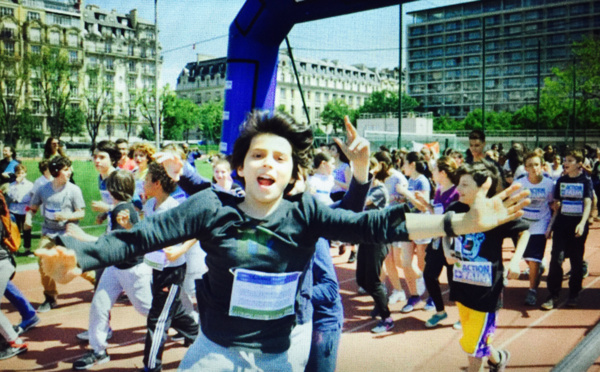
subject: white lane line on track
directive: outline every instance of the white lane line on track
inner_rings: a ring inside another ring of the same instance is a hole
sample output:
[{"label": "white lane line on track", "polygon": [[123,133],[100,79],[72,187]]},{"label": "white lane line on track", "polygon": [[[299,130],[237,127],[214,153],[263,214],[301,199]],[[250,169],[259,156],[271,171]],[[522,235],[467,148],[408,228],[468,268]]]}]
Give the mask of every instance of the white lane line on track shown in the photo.
[{"label": "white lane line on track", "polygon": [[[544,315],[542,317],[531,323],[507,340],[502,343],[499,347],[499,349],[505,348],[517,339],[522,336],[532,328],[537,326],[550,316],[556,312],[564,307],[565,303],[562,303],[561,305],[549,311]],[[583,287],[582,291],[587,289],[593,286],[596,282],[600,281],[600,277],[597,278],[584,287]]]}]

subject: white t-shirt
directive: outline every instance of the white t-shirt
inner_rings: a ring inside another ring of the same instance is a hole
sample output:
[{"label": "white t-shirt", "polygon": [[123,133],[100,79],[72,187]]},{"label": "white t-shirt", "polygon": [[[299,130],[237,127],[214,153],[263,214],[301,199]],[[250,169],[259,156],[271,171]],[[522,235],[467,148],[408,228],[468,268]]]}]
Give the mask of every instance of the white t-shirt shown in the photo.
[{"label": "white t-shirt", "polygon": [[408,181],[404,175],[400,172],[392,168],[391,174],[384,182],[384,184],[387,188],[390,200],[389,205],[392,205],[401,203],[405,200],[404,196],[399,193],[396,189],[396,185],[398,184],[406,188],[408,187]]},{"label": "white t-shirt", "polygon": [[314,195],[316,199],[327,205],[334,203],[330,196],[331,191],[335,185],[334,181],[334,177],[331,175],[315,174],[309,177],[308,180],[309,191]]},{"label": "white t-shirt", "polygon": [[540,234],[544,234],[551,219],[552,213],[549,204],[553,202],[554,182],[552,178],[544,176],[539,184],[532,184],[526,175],[514,181],[516,183],[521,185],[523,190],[529,190],[531,194],[530,195],[531,204],[524,208],[523,207],[524,214],[523,219],[530,223],[529,231],[531,235]]},{"label": "white t-shirt", "polygon": [[[164,252],[162,249],[157,251],[148,253],[144,257],[144,262],[145,262],[155,269],[167,267],[174,267],[182,265],[186,262],[184,254],[179,259],[172,261],[167,260]],[[147,218],[155,214],[161,213],[178,206],[179,204],[175,199],[170,196],[156,208],[156,198],[149,199],[143,206],[144,217]],[[182,245],[180,243],[176,246]]]}]

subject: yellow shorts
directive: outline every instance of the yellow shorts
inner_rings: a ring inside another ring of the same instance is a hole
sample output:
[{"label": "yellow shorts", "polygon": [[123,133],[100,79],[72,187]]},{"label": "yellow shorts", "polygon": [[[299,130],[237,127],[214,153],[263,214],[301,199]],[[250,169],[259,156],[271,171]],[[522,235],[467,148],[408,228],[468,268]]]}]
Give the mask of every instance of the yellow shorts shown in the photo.
[{"label": "yellow shorts", "polygon": [[463,335],[459,342],[464,351],[468,354],[475,357],[480,358],[486,357],[490,355],[490,345],[496,329],[496,320],[497,312],[490,313],[477,311],[467,307],[457,302],[457,306],[459,311],[459,318],[462,325]]}]

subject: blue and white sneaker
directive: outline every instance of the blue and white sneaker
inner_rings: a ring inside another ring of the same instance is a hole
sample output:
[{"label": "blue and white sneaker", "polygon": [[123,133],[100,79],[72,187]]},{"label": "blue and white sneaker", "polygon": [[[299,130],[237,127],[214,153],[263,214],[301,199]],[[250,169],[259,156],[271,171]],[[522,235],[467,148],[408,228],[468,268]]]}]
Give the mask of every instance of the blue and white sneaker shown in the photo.
[{"label": "blue and white sneaker", "polygon": [[404,313],[408,313],[413,311],[415,306],[421,301],[420,297],[418,296],[411,296],[408,300],[407,304],[401,309],[401,312]]},{"label": "blue and white sneaker", "polygon": [[429,311],[435,311],[436,309],[433,299],[430,297],[429,297],[426,302],[425,307],[424,305],[424,310]]},{"label": "blue and white sneaker", "polygon": [[388,317],[389,318],[380,321],[377,326],[372,329],[371,328],[371,332],[377,334],[387,332],[394,328],[394,322],[392,318]]},{"label": "blue and white sneaker", "polygon": [[448,317],[448,315],[445,311],[442,313],[437,313],[433,315],[430,319],[426,321],[425,326],[428,328],[432,328],[437,326],[440,322]]}]

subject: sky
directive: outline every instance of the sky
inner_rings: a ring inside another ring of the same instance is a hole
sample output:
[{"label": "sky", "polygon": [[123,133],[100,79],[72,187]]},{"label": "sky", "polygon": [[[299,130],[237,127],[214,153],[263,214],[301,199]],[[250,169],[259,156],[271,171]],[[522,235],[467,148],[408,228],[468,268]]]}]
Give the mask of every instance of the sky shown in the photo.
[{"label": "sky", "polygon": [[[388,68],[398,67],[399,25],[399,5],[295,25],[288,37],[295,57],[335,60],[348,65],[362,63],[369,67]],[[168,84],[175,89],[177,77],[188,62],[196,61],[198,54],[219,57],[226,56],[229,27],[245,0],[158,0],[159,40],[162,46],[163,64],[160,77],[162,86]],[[154,21],[154,2],[150,0],[87,0],[85,4],[94,4],[105,10],[115,9],[118,13],[126,14],[132,9],[137,9],[139,16],[149,21]],[[459,3],[469,2],[464,0],[423,0],[404,3],[403,8],[404,15],[403,20],[405,26],[410,22],[406,12]],[[406,49],[406,39],[402,48]]]}]

